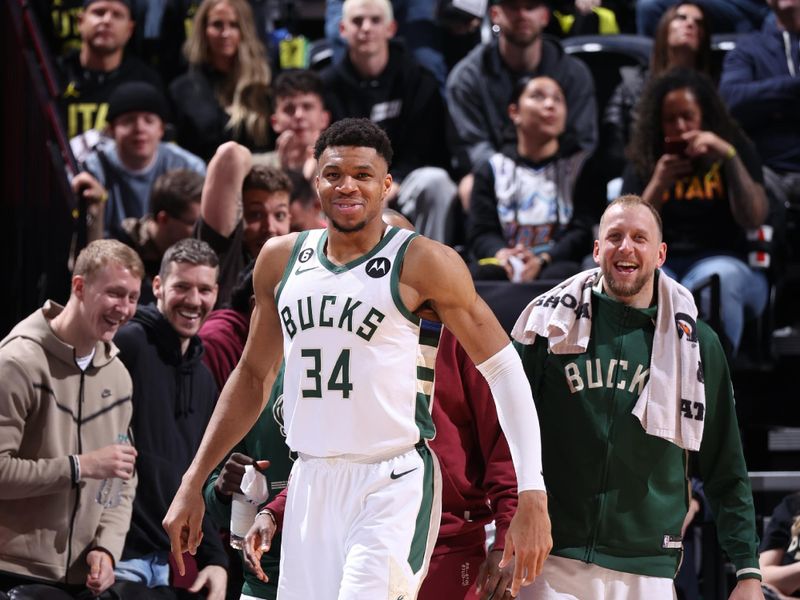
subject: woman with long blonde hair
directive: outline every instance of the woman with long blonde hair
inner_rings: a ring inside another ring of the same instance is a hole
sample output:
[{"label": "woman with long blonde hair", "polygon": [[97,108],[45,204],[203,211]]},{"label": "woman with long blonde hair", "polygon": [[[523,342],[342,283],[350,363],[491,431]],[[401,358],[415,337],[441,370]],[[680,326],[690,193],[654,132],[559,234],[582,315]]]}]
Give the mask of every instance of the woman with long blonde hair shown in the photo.
[{"label": "woman with long blonde hair", "polygon": [[272,109],[270,88],[271,74],[264,47],[255,30],[252,10],[246,0],[204,0],[195,14],[193,29],[184,46],[184,53],[190,65],[188,71],[170,85],[170,94],[176,111],[177,142],[208,161],[219,145],[225,141],[234,140],[255,151],[269,150],[271,146],[269,119]]}]

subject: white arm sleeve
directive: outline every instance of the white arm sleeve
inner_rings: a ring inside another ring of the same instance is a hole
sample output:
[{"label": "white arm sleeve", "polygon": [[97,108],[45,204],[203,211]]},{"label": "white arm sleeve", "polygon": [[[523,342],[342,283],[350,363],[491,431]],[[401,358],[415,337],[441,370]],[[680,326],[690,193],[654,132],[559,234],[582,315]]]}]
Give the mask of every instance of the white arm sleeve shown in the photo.
[{"label": "white arm sleeve", "polygon": [[520,357],[510,342],[508,345],[485,361],[475,366],[487,381],[495,401],[500,424],[508,442],[518,482],[518,491],[535,490],[545,490],[542,468],[540,430],[536,408],[532,396],[530,385],[525,374]]}]

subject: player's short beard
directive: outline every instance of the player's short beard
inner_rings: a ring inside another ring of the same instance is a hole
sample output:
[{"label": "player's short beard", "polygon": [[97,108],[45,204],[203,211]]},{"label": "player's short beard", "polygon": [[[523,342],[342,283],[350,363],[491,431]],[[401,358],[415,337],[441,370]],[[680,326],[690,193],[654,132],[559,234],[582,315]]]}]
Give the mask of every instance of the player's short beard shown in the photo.
[{"label": "player's short beard", "polygon": [[354,225],[350,226],[343,226],[338,223],[333,219],[329,218],[330,223],[334,229],[342,233],[352,233],[360,231],[364,229],[367,223],[366,219]]},{"label": "player's short beard", "polygon": [[647,283],[649,279],[653,277],[653,273],[640,272],[636,279],[629,284],[621,283],[615,280],[609,269],[603,267],[601,270],[603,277],[603,284],[611,291],[613,295],[619,298],[625,298],[632,297],[638,294]]}]

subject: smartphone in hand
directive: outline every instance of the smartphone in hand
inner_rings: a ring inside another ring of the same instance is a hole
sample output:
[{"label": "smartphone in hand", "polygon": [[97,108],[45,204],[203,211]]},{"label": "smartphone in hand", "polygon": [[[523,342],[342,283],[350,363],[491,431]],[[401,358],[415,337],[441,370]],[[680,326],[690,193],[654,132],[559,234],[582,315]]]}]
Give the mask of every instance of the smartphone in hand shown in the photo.
[{"label": "smartphone in hand", "polygon": [[688,141],[682,138],[670,138],[668,137],[664,139],[664,153],[674,155],[684,156],[688,145]]}]

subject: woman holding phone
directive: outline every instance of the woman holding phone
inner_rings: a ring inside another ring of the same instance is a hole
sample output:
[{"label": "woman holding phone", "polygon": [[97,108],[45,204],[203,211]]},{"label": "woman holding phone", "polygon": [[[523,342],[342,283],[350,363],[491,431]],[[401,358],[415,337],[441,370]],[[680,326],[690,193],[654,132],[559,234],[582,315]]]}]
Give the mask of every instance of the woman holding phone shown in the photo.
[{"label": "woman holding phone", "polygon": [[669,251],[665,268],[687,288],[692,289],[713,274],[720,274],[722,324],[733,355],[738,349],[746,316],[757,316],[766,306],[768,286],[765,274],[747,265],[746,231],[759,228],[767,219],[768,205],[762,182],[762,168],[754,147],[731,118],[709,79],[693,70],[679,69],[671,71],[652,81],[644,91],[639,108],[639,116],[628,151],[629,163],[625,170],[622,192],[639,194],[659,210]]},{"label": "woman holding phone", "polygon": [[667,9],[660,19],[654,37],[649,69],[639,66],[620,67],[621,80],[606,104],[601,126],[601,140],[605,140],[604,153],[606,164],[614,177],[621,173],[625,163],[624,150],[629,141],[638,116],[637,106],[643,90],[647,82],[674,68],[689,68],[706,74],[715,79],[717,75],[712,69],[711,33],[703,7],[693,2],[682,1]]}]

